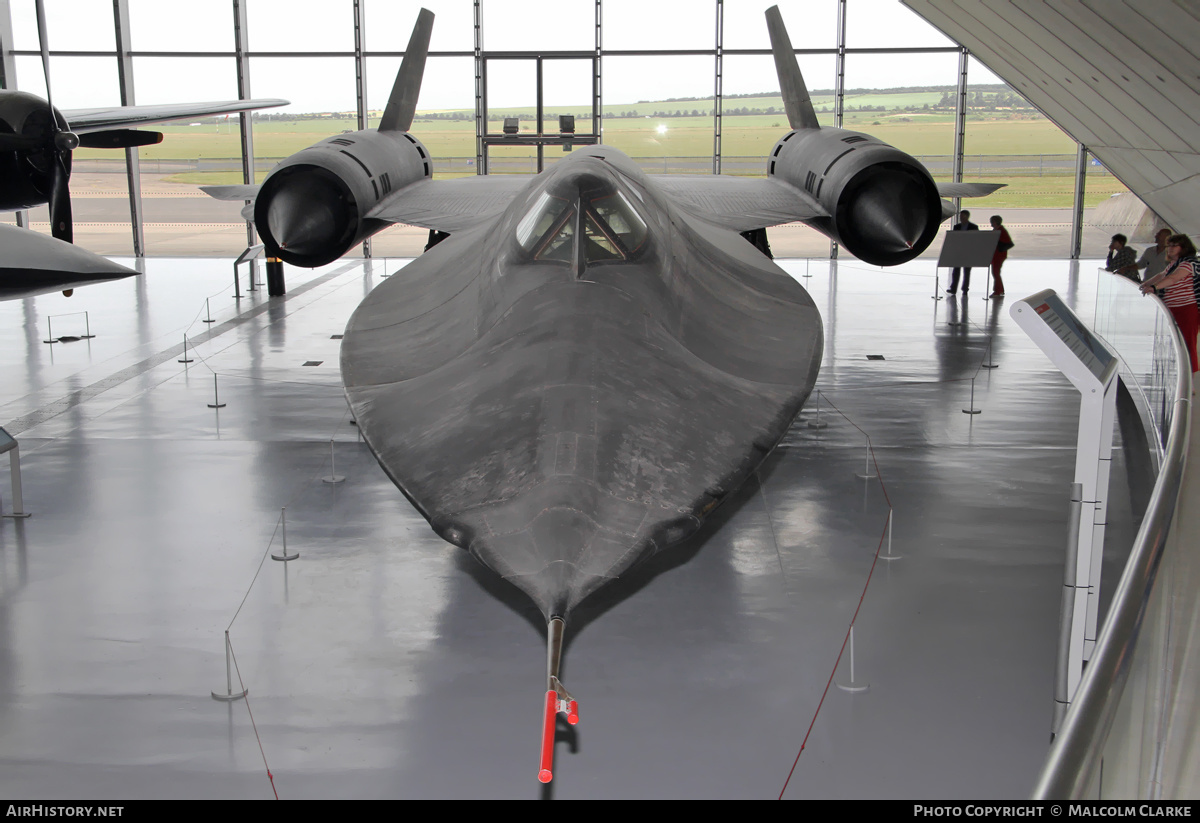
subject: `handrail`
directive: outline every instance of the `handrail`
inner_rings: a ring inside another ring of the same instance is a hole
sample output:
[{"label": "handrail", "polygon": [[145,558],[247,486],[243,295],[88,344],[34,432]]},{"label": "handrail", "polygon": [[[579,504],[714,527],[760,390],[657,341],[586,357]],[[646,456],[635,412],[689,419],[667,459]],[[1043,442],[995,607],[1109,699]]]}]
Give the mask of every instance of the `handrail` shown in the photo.
[{"label": "handrail", "polygon": [[1189,445],[1192,380],[1189,355],[1181,333],[1161,301],[1155,300],[1160,311],[1168,315],[1178,369],[1175,399],[1163,461],[1143,519],[1093,653],[1059,731],[1052,744],[1032,795],[1034,799],[1078,799],[1089,785],[1100,760],[1132,666],[1134,649],[1140,634],[1178,502]]}]

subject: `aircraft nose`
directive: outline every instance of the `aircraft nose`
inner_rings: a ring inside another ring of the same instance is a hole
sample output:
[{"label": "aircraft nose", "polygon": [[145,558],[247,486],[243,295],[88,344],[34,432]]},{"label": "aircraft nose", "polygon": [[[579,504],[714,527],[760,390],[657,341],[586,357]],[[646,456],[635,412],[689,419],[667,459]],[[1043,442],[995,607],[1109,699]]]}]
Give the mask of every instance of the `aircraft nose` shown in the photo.
[{"label": "aircraft nose", "polygon": [[299,257],[317,257],[338,246],[348,227],[349,209],[344,197],[335,184],[318,174],[299,171],[280,178],[270,189],[265,215],[266,232],[259,232],[274,241],[282,252]]}]

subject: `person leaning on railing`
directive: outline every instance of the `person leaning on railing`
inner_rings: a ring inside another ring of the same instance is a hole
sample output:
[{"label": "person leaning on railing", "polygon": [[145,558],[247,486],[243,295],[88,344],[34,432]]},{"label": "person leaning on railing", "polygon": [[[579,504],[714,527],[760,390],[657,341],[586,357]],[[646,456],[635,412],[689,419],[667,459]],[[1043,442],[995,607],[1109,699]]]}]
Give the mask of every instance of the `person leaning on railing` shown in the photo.
[{"label": "person leaning on railing", "polygon": [[1197,305],[1200,289],[1197,274],[1200,269],[1200,262],[1196,259],[1197,251],[1190,238],[1182,234],[1176,234],[1169,237],[1167,243],[1167,268],[1163,273],[1147,280],[1140,286],[1143,294],[1157,292],[1173,315],[1187,344],[1193,373],[1200,370],[1197,358],[1197,333],[1200,329],[1200,310]]}]

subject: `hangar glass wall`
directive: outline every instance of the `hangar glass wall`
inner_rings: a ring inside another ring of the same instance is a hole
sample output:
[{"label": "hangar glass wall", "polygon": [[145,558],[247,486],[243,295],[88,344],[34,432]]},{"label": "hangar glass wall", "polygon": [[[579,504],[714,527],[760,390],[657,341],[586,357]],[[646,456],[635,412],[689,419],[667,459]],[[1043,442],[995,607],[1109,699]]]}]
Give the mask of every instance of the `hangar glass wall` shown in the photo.
[{"label": "hangar glass wall", "polygon": [[[487,76],[485,118],[491,132],[500,133],[504,117],[517,116],[521,133],[536,132],[536,57],[543,56],[543,131],[558,132],[557,114],[574,114],[577,133],[602,132],[602,141],[626,151],[651,172],[761,175],[773,144],[787,129],[761,9],[721,0],[423,0],[437,16],[414,133],[431,149],[439,177],[476,173],[483,158],[476,117],[476,72]],[[123,4],[129,15],[135,103],[236,99],[239,94],[287,98],[292,104],[251,116],[250,164],[256,182],[281,158],[324,137],[378,122],[419,5],[380,0],[189,0],[185,23],[171,5],[149,0],[46,0],[54,100],[62,109],[120,104],[114,17]],[[821,121],[873,133],[920,158],[939,181],[954,179],[961,49],[895,0],[779,0]],[[962,179],[1006,182],[1009,187],[976,205],[980,211],[1004,213],[1018,240],[1014,256],[1037,245],[1018,242],[1023,231],[1048,235],[1055,254],[1069,255],[1076,155],[1075,143],[973,59],[967,60]],[[197,190],[200,184],[243,182],[243,144],[238,116],[164,125],[165,142],[138,150],[146,253],[235,256],[247,243],[237,204],[212,201]],[[72,185],[79,242],[106,254],[128,254],[134,251],[123,153],[78,149]],[[12,43],[1,43],[12,87],[44,95],[33,0],[0,0],[0,13],[12,19]],[[532,147],[487,148],[492,172],[535,170]],[[1122,187],[1100,167],[1087,169],[1088,208]],[[788,227],[803,254],[828,254],[827,241],[803,228]],[[600,56],[599,124],[592,124],[592,59]],[[29,215],[35,228],[48,228],[44,206]],[[562,147],[547,146],[545,163],[563,158]]]}]

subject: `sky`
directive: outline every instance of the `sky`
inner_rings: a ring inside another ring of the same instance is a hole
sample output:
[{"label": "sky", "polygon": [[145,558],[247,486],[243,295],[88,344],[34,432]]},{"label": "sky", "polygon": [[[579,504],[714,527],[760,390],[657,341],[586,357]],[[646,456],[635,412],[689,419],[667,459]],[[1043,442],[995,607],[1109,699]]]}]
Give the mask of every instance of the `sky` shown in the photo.
[{"label": "sky", "polygon": [[[485,47],[487,51],[593,50],[595,35],[594,0],[483,0]],[[716,25],[716,0],[604,0],[603,49],[713,49]],[[354,51],[352,0],[246,0],[250,51]],[[232,0],[187,0],[185,16],[179,3],[156,0],[129,0],[133,52],[233,52]],[[355,64],[351,56],[297,57],[252,57],[250,72],[252,95],[288,98],[292,112],[353,110]],[[675,97],[709,97],[714,93],[712,56],[609,57],[603,60],[604,106]],[[403,51],[421,5],[436,13],[430,51],[470,52],[475,47],[472,0],[365,0],[367,51]],[[196,57],[134,56],[134,85],[137,104],[237,98],[236,63],[228,56]],[[847,48],[944,47],[954,44],[896,0],[847,0]],[[954,85],[958,80],[955,54],[895,55],[848,54],[846,86],[882,88],[909,85]],[[54,51],[113,51],[115,41],[111,0],[45,0],[49,46]],[[120,104],[113,57],[55,56],[51,62],[55,104],[64,109]],[[418,107],[423,110],[473,109],[474,63],[469,56],[430,57]],[[796,49],[827,49],[836,46],[838,0],[777,0]],[[763,12],[772,0],[726,0],[724,7],[724,49],[769,48]],[[534,62],[489,62],[488,102],[497,108],[535,104]],[[548,61],[544,79],[546,105],[587,107],[591,89],[589,61]],[[778,89],[770,57],[725,55],[723,89],[726,95]],[[400,57],[368,57],[368,107],[384,107]],[[34,0],[8,0],[12,15],[15,50],[38,50]],[[834,60],[830,55],[800,55],[800,65],[812,90],[833,87]],[[17,57],[17,87],[43,96],[46,92],[39,57]],[[991,73],[974,62],[969,75],[971,82],[998,83]]]}]

